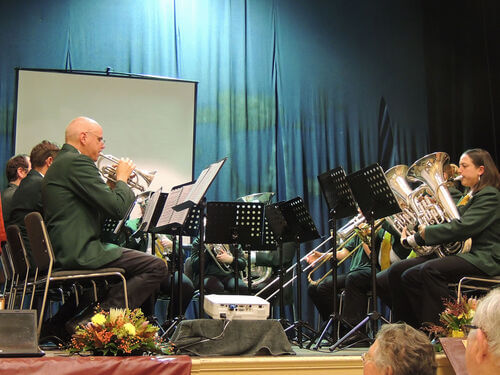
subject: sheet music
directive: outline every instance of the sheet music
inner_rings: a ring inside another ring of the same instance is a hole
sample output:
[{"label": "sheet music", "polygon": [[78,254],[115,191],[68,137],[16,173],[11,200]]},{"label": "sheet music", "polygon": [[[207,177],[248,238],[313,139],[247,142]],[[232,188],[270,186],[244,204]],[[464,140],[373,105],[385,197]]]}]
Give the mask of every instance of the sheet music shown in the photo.
[{"label": "sheet music", "polygon": [[175,188],[169,193],[161,214],[155,227],[161,227],[170,224],[174,223],[183,224],[184,220],[188,213],[189,207],[178,211],[173,208],[180,202],[184,202],[187,196],[192,190],[193,184],[185,185],[179,188]]},{"label": "sheet music", "polygon": [[154,213],[158,200],[161,194],[161,187],[160,189],[154,192],[150,197],[146,206],[145,211],[143,215],[143,219],[141,225],[139,229],[144,231],[148,231],[150,226],[152,217]]},{"label": "sheet music", "polygon": [[192,205],[196,205],[200,203],[201,199],[202,199],[211,183],[215,178],[217,174],[227,158],[227,157],[217,162],[213,163],[208,167],[201,172],[198,178],[195,183],[195,187],[191,191],[190,193],[183,202],[191,202]]}]

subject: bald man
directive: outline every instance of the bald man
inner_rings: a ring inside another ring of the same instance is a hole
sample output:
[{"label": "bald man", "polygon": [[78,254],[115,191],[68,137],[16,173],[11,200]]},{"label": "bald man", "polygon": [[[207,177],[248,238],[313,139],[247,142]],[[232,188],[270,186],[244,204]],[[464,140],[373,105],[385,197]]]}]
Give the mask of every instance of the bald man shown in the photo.
[{"label": "bald man", "polygon": [[[160,286],[160,282],[167,277],[167,268],[162,259],[135,250],[125,249],[112,244],[104,243],[101,239],[101,229],[106,218],[122,219],[136,197],[126,182],[135,167],[133,163],[127,159],[119,162],[116,169],[116,186],[112,189],[104,183],[95,164],[99,155],[104,148],[103,129],[96,121],[86,117],[77,117],[67,126],[65,134],[65,143],[46,174],[42,186],[42,195],[45,219],[56,256],[56,266],[65,269],[95,269],[103,267],[117,267],[125,269],[127,282],[129,305],[131,309],[142,306],[146,315],[154,313],[146,309],[154,305],[151,301]],[[111,287],[107,295],[99,302],[102,308],[124,307],[124,297],[121,285],[117,284]],[[92,310],[74,323],[81,323],[91,316]]]}]

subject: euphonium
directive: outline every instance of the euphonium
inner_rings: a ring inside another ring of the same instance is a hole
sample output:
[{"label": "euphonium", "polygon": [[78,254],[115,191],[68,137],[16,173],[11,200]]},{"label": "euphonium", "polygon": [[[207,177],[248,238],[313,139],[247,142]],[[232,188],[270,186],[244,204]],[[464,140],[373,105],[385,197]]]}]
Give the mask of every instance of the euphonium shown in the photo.
[{"label": "euphonium", "polygon": [[[128,178],[127,183],[132,189],[136,189],[143,193],[147,189],[155,177],[156,171],[152,171],[148,172],[142,171],[136,168],[133,171],[130,177]],[[116,182],[116,165],[121,160],[111,155],[100,154],[97,163],[97,167],[105,179]],[[144,186],[138,181],[140,176],[144,181]],[[110,166],[108,162],[113,162]]]},{"label": "euphonium", "polygon": [[[430,225],[448,222],[454,219],[460,219],[460,215],[454,202],[446,186],[446,180],[444,179],[443,168],[446,163],[449,162],[449,155],[443,152],[436,152],[425,156],[415,162],[409,169],[407,175],[408,178],[423,182],[424,183],[411,194],[410,201],[413,211],[417,214],[419,224]],[[440,245],[436,251],[440,257],[466,252],[470,250],[471,239]]]},{"label": "euphonium", "polygon": [[[404,165],[396,165],[385,172],[389,185],[394,193],[402,212],[390,216],[385,218],[399,234],[401,236],[404,228],[406,228],[408,235],[413,235],[417,232],[418,219],[411,206],[410,199],[414,194],[414,192],[409,185],[407,179],[408,166]],[[427,255],[437,250],[437,246],[423,246],[414,250],[421,255]]]}]

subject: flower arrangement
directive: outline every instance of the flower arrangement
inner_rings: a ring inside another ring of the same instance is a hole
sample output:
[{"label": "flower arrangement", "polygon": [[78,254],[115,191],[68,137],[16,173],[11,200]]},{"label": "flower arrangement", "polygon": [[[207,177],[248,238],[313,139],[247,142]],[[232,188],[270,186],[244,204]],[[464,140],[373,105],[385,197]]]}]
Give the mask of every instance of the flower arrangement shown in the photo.
[{"label": "flower arrangement", "polygon": [[149,323],[140,309],[135,309],[131,311],[128,309],[115,309],[111,308],[109,312],[101,310],[96,313],[86,325],[80,325],[73,334],[69,348],[69,353],[77,353],[88,352],[94,355],[112,355],[116,356],[125,355],[139,355],[156,353],[161,354],[172,354],[173,349],[163,342],[157,333],[159,328]]},{"label": "flower arrangement", "polygon": [[447,300],[444,301],[445,310],[440,315],[440,325],[429,325],[426,329],[435,337],[465,337],[467,332],[466,326],[471,324],[477,305],[477,299],[473,298],[467,299],[464,295],[460,298]]}]

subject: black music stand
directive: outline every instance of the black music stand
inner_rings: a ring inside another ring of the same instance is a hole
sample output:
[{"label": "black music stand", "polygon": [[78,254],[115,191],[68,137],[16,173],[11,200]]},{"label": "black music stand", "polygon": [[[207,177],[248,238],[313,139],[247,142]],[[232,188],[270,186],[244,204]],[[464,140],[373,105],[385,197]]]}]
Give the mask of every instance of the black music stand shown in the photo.
[{"label": "black music stand", "polygon": [[[328,321],[324,323],[323,327],[317,343],[314,349],[318,350],[324,337],[327,333],[331,325],[337,322],[348,324],[340,317],[338,310],[337,296],[338,288],[337,278],[338,270],[338,261],[336,256],[337,232],[337,220],[357,214],[357,206],[350,188],[347,181],[345,172],[342,167],[338,167],[317,176],[324,197],[327,203],[329,211],[328,218],[329,230],[331,234],[332,252],[330,259],[330,264],[332,272],[333,290],[333,310]],[[333,328],[333,342],[338,341],[337,331]],[[309,344],[308,349],[315,342],[316,336]]]},{"label": "black music stand", "polygon": [[[220,244],[229,244],[234,245],[235,270],[234,268],[235,290],[236,294],[239,294],[239,266],[238,262],[239,252],[238,245],[242,246],[243,250],[249,251],[266,249],[269,250],[273,248],[264,247],[263,237],[264,231],[264,204],[255,202],[207,202],[207,217],[205,243]],[[249,289],[252,287],[250,281]],[[202,284],[199,288],[203,288]]]},{"label": "black music stand", "polygon": [[377,321],[383,318],[377,310],[376,277],[377,267],[376,241],[375,220],[401,212],[399,204],[392,190],[389,185],[383,170],[377,162],[363,169],[353,173],[347,176],[347,181],[356,200],[371,229],[371,243],[370,248],[372,301],[371,312],[345,335],[328,349],[332,351],[340,345],[360,328],[366,324],[371,320],[373,323],[373,333],[376,334],[377,328]]},{"label": "black music stand", "polygon": [[273,232],[277,242],[279,249],[280,274],[279,278],[280,296],[280,320],[283,325],[290,325],[284,329],[286,332],[293,328],[297,333],[297,339],[299,347],[302,347],[302,327],[306,328],[310,331],[316,333],[316,331],[306,322],[302,321],[302,290],[301,286],[302,278],[302,270],[300,261],[296,261],[297,283],[298,320],[291,325],[285,320],[284,313],[283,279],[284,279],[283,260],[283,242],[295,242],[297,260],[300,260],[300,243],[316,239],[320,237],[315,225],[301,197],[297,197],[285,202],[280,202],[276,204],[268,205],[266,209],[266,217]]},{"label": "black music stand", "polygon": [[[182,252],[182,235],[188,235],[193,236],[200,232],[200,246],[203,246],[204,229],[203,220],[205,209],[205,201],[204,196],[227,158],[223,158],[217,162],[213,163],[203,170],[198,178],[195,182],[191,182],[173,187],[170,193],[165,197],[164,201],[160,198],[156,199],[153,194],[155,207],[150,210],[154,213],[149,216],[149,210],[147,215],[152,219],[146,224],[148,230],[153,233],[170,234],[174,235],[173,247],[177,247],[178,297],[178,308],[179,316],[172,319],[172,324],[167,328],[162,336],[166,335],[174,329],[180,321],[184,320],[182,309],[182,278],[183,270],[182,263],[183,259]],[[200,266],[204,265],[203,251],[200,254]],[[200,296],[200,300],[203,300],[203,292],[201,289]],[[203,277],[202,271],[199,277]],[[170,288],[173,288],[173,281]]]}]

